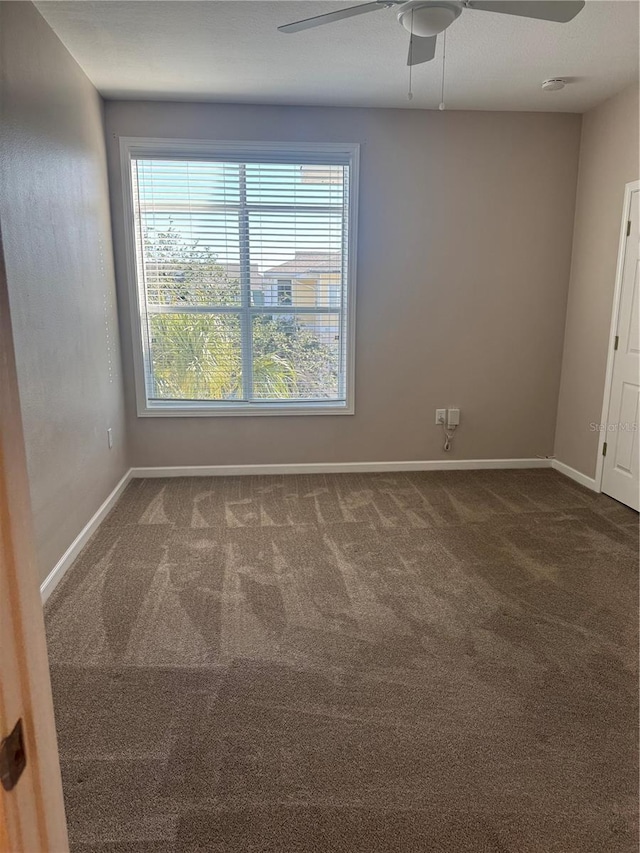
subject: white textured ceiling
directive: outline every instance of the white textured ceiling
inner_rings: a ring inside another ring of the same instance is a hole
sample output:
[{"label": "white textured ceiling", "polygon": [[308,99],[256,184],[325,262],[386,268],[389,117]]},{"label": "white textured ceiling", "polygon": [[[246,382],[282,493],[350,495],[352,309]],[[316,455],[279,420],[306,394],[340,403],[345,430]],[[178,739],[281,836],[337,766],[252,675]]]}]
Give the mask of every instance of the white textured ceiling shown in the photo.
[{"label": "white textured ceiling", "polygon": [[[355,2],[316,2],[312,0],[210,0],[203,2],[160,0],[87,0],[68,2],[46,0],[35,4],[100,92],[107,98],[194,100],[247,103],[436,108],[439,102],[442,67],[442,36],[434,60],[413,70],[414,100],[407,101],[408,70],[406,66],[408,35],[397,22],[394,9],[385,9],[289,36],[276,31],[277,25],[351,5]],[[586,6],[571,23],[558,24],[466,9],[447,32],[446,71],[446,103],[452,109],[585,111],[638,78],[639,27],[638,4],[635,0],[587,0]],[[559,76],[573,81],[562,92],[546,93],[539,88],[544,79]]]}]

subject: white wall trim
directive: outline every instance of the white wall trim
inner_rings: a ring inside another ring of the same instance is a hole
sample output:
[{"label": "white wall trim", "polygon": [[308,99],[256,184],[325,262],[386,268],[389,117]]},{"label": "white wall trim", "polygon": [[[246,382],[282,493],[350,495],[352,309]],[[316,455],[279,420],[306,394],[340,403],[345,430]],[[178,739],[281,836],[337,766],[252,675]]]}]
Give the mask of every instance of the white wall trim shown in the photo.
[{"label": "white wall trim", "polygon": [[[615,356],[614,343],[618,328],[620,305],[622,290],[622,284],[627,242],[627,221],[629,220],[633,193],[640,191],[640,181],[633,181],[625,185],[622,217],[620,231],[611,320],[608,347],[608,353],[603,396],[603,403],[600,424],[604,425],[608,424]],[[603,427],[600,431],[597,451],[595,481],[597,485],[597,491],[601,491],[604,468],[603,446],[607,436],[607,429]]]},{"label": "white wall trim", "polygon": [[87,542],[96,531],[106,516],[115,504],[132,478],[132,472],[130,468],[115,487],[68,548],[48,575],[41,585],[40,590],[42,602],[44,604]]},{"label": "white wall trim", "polygon": [[545,458],[524,458],[520,459],[439,460],[411,461],[284,464],[226,465],[159,467],[139,467],[131,469],[131,477],[138,478],[180,477],[201,476],[230,476],[255,475],[333,473],[362,473],[416,471],[539,468],[550,468],[553,460]]},{"label": "white wall trim", "polygon": [[551,467],[558,472],[591,490],[596,492],[600,492],[600,487],[596,480],[563,463],[556,459],[553,459]]}]

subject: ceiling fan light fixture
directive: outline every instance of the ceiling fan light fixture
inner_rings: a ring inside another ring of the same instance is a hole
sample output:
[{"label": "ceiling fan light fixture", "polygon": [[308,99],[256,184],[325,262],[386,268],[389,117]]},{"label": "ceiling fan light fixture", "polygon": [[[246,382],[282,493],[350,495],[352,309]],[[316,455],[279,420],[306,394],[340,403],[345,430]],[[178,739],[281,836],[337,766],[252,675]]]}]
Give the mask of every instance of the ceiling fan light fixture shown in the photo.
[{"label": "ceiling fan light fixture", "polygon": [[430,2],[423,0],[412,0],[402,5],[398,14],[398,19],[404,28],[413,35],[420,37],[433,37],[442,32],[453,23],[462,11],[462,3],[450,2]]}]

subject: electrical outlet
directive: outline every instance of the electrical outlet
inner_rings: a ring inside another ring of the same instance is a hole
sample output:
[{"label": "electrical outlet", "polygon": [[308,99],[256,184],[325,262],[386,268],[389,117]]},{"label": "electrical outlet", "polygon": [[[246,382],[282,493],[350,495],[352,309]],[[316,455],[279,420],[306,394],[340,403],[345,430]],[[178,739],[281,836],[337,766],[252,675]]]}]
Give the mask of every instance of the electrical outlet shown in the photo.
[{"label": "electrical outlet", "polygon": [[450,428],[459,425],[460,421],[460,408],[450,408],[447,412],[447,426]]},{"label": "electrical outlet", "polygon": [[436,416],[435,423],[438,425],[446,423],[447,410],[443,408],[441,409],[436,409]]},{"label": "electrical outlet", "polygon": [[112,428],[107,428],[107,433],[108,445],[109,449],[113,449],[113,437]]}]

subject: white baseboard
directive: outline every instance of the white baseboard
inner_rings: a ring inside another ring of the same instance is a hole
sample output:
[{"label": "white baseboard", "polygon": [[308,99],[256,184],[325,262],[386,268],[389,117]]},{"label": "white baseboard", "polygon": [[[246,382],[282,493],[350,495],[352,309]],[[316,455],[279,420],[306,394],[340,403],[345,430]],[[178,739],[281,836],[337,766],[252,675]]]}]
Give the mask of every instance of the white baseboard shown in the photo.
[{"label": "white baseboard", "polygon": [[74,540],[41,585],[40,590],[43,604],[45,603],[77,556],[97,529],[108,513],[113,507],[133,476],[130,468],[89,521]]},{"label": "white baseboard", "polygon": [[553,459],[551,467],[555,470],[591,490],[597,492],[601,491],[594,478],[589,477],[556,459]]},{"label": "white baseboard", "polygon": [[340,473],[362,473],[418,471],[536,468],[550,468],[552,460],[536,458],[519,459],[438,460],[422,461],[369,462],[284,464],[226,465],[159,467],[140,467],[131,469],[131,476],[135,478],[148,478],[171,477],[265,475],[289,474]]}]

